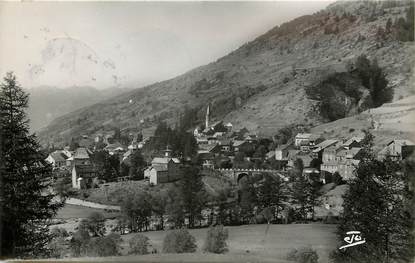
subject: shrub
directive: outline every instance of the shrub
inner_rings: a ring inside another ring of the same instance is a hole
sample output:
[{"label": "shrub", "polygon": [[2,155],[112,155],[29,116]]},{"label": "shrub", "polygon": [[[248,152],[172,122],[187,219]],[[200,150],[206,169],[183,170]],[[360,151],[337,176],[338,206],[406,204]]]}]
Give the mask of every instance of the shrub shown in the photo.
[{"label": "shrub", "polygon": [[303,247],[298,249],[294,249],[287,253],[287,259],[299,263],[317,263],[318,261],[318,256],[317,252],[310,247]]},{"label": "shrub", "polygon": [[69,236],[68,231],[67,233],[66,229],[60,227],[56,227],[51,230],[51,233],[54,238],[55,237],[60,237],[64,238]]},{"label": "shrub", "polygon": [[166,253],[180,253],[195,252],[197,247],[195,239],[186,229],[180,229],[178,230],[174,230],[167,234],[163,242],[163,252]]},{"label": "shrub", "polygon": [[121,239],[119,234],[112,233],[107,236],[101,237],[97,237],[93,239],[90,240],[87,246],[87,255],[90,256],[97,256],[101,257],[110,256],[115,256],[120,255],[120,244],[122,240]]},{"label": "shrub", "polygon": [[50,253],[49,256],[55,258],[62,258],[68,251],[65,240],[64,239],[62,236],[56,236],[49,242],[48,246],[49,252]]},{"label": "shrub", "polygon": [[203,250],[207,252],[216,253],[218,254],[227,252],[228,250],[226,241],[228,238],[228,232],[227,230],[223,228],[223,224],[218,226],[212,227],[211,226],[207,232],[207,234]]},{"label": "shrub", "polygon": [[67,177],[59,178],[53,186],[55,191],[60,197],[60,198],[65,199],[71,195],[73,194],[73,192],[71,186],[71,179],[69,176],[65,176]]},{"label": "shrub", "polygon": [[136,254],[141,255],[148,254],[149,238],[146,236],[140,234],[136,234],[129,242],[129,245],[130,249],[129,253],[132,254]]},{"label": "shrub", "polygon": [[90,237],[88,232],[81,224],[78,228],[77,232],[75,232],[70,241],[70,247],[72,252],[72,256],[77,257],[85,254],[86,252],[86,248],[90,240]]},{"label": "shrub", "polygon": [[97,212],[93,212],[93,214],[92,212],[88,218],[87,225],[87,227],[88,229],[92,235],[93,236],[102,236],[104,235],[106,231],[105,226],[105,218],[102,213]]}]

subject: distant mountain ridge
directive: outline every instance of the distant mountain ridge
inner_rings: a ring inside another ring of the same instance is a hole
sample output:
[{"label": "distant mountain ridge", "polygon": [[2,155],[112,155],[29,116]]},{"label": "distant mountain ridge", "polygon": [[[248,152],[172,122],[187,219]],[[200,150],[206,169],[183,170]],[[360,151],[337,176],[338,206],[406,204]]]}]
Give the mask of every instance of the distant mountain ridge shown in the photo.
[{"label": "distant mountain ridge", "polygon": [[43,86],[27,89],[30,95],[29,100],[28,116],[30,120],[30,127],[32,131],[36,131],[46,126],[54,119],[78,109],[92,105],[103,100],[120,94],[127,91],[127,89],[112,88],[100,90],[95,88],[86,86],[62,88]]},{"label": "distant mountain ridge", "polygon": [[348,68],[360,54],[364,54],[371,59],[375,58],[386,73],[390,84],[395,90],[394,100],[413,94],[414,90],[413,65],[415,61],[413,42],[402,42],[397,40],[392,33],[383,38],[379,38],[379,28],[385,28],[388,19],[395,21],[400,17],[404,17],[410,2],[400,2],[398,7],[389,7],[381,2],[359,1],[353,3],[346,1],[333,3],[326,9],[312,15],[303,16],[276,27],[227,55],[210,64],[197,68],[175,78],[134,90],[58,118],[38,134],[42,142],[52,141],[56,145],[66,142],[72,137],[81,134],[92,134],[96,131],[116,126],[125,129],[147,128],[155,125],[160,120],[165,120],[171,124],[175,123],[185,107],[198,109],[201,119],[207,105],[211,104],[211,114],[213,118],[232,122],[235,128],[245,127],[254,132],[264,135],[273,135],[277,130],[290,124],[299,124],[311,127],[327,122],[318,112],[318,102],[308,98],[305,92],[306,87],[317,85],[327,76],[336,72],[347,72]]}]

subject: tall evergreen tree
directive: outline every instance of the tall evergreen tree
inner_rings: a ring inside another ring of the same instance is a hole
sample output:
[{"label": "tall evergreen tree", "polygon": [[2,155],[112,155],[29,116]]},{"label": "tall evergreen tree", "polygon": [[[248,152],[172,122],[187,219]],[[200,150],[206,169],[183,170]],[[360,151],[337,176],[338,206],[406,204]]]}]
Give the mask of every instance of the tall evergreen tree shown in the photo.
[{"label": "tall evergreen tree", "polygon": [[336,250],[332,255],[336,262],[411,262],[414,255],[414,248],[413,225],[414,219],[411,206],[407,206],[408,202],[413,201],[413,190],[408,183],[412,175],[408,170],[402,169],[402,164],[388,158],[381,161],[375,159],[373,154],[370,151],[360,163],[356,172],[356,178],[349,183],[349,189],[344,198],[344,210],[342,218],[338,228],[338,237],[342,242],[346,232],[355,230],[361,232],[366,241],[363,245],[353,247],[342,250]]},{"label": "tall evergreen tree", "polygon": [[261,209],[264,209],[268,207],[272,207],[275,212],[275,216],[278,217],[279,213],[283,210],[284,206],[284,202],[287,200],[288,196],[286,191],[286,187],[283,182],[280,178],[274,178],[270,175],[264,175],[264,180],[260,184],[257,190],[258,202]]},{"label": "tall evergreen tree", "polygon": [[131,158],[131,164],[129,174],[131,176],[140,179],[142,179],[144,175],[144,169],[146,165],[146,163],[142,154],[141,151],[134,151],[130,158]]},{"label": "tall evergreen tree", "polygon": [[243,176],[239,181],[239,187],[238,196],[241,215],[240,217],[241,221],[245,223],[249,223],[252,219],[254,216],[255,208],[258,202],[256,190],[254,186],[254,181],[251,177],[247,176]]},{"label": "tall evergreen tree", "polygon": [[308,212],[312,212],[314,203],[312,197],[312,186],[304,176],[300,174],[298,174],[295,179],[292,186],[292,203],[296,206],[295,209],[299,217],[303,220],[307,220]]},{"label": "tall evergreen tree", "polygon": [[0,206],[2,210],[1,219],[1,252],[3,257],[35,257],[46,252],[44,247],[50,239],[50,235],[45,221],[55,216],[57,209],[63,204],[53,202],[54,195],[50,192],[52,172],[50,166],[44,161],[45,157],[39,150],[39,146],[35,136],[29,134],[28,120],[25,111],[28,105],[28,96],[18,84],[14,73],[8,73],[0,87],[0,112],[1,120],[0,124],[1,136],[1,148],[3,152],[1,187],[2,193]]},{"label": "tall evergreen tree", "polygon": [[183,176],[180,182],[180,190],[183,202],[183,206],[186,217],[187,215],[189,226],[190,228],[194,227],[196,220],[201,219],[201,212],[205,205],[207,199],[207,195],[205,190],[203,181],[198,169],[192,166],[188,166],[183,169]]}]

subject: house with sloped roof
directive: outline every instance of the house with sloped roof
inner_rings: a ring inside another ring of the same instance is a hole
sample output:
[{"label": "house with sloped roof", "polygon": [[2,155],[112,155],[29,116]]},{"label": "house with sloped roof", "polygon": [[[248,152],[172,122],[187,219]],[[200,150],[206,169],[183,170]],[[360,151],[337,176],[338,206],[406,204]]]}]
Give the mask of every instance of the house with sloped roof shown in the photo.
[{"label": "house with sloped roof", "polygon": [[339,141],[335,139],[329,139],[321,142],[314,146],[313,151],[312,149],[313,157],[316,158],[322,159],[323,151],[327,148],[331,146],[333,146],[339,143]]},{"label": "house with sloped roof", "polygon": [[358,147],[348,148],[341,145],[333,145],[326,148],[323,152],[322,165],[321,163],[320,170],[323,171],[328,172],[332,174],[338,172],[344,180],[348,180],[354,178],[354,174],[357,167],[359,163],[363,153],[362,148]]},{"label": "house with sloped roof", "polygon": [[361,142],[363,139],[363,137],[359,137],[355,136],[351,138],[350,138],[343,143],[343,147],[347,149],[350,149],[354,147],[361,147]]},{"label": "house with sloped roof", "polygon": [[124,153],[126,151],[126,147],[120,143],[119,142],[115,142],[115,143],[107,145],[104,149],[106,151],[111,155]]},{"label": "house with sloped roof", "polygon": [[90,157],[92,154],[92,153],[89,149],[82,147],[80,147],[76,149],[73,156],[73,164],[76,165],[84,165],[91,164]]},{"label": "house with sloped roof", "polygon": [[67,159],[70,158],[61,150],[56,150],[48,155],[48,156],[45,160],[52,165],[53,168],[56,168],[65,167],[67,163]]},{"label": "house with sloped roof", "polygon": [[381,160],[387,158],[385,157],[389,157],[395,160],[400,160],[404,159],[412,153],[414,149],[415,145],[415,143],[409,140],[405,139],[396,139],[391,141],[378,153],[378,159],[380,159]]},{"label": "house with sloped roof", "polygon": [[218,143],[221,148],[221,152],[224,153],[229,153],[231,151],[232,147],[232,143],[230,139],[222,138],[218,141]]},{"label": "house with sloped roof", "polygon": [[217,144],[200,144],[198,147],[197,153],[199,154],[204,153],[210,153],[219,154],[221,151],[221,147],[220,145],[216,143]]},{"label": "house with sloped roof", "polygon": [[181,176],[180,160],[177,158],[171,157],[171,150],[167,149],[164,157],[154,157],[151,163],[151,166],[147,168],[144,172],[144,178],[149,179],[150,183],[156,185],[160,183],[164,183],[173,182],[179,180]]},{"label": "house with sloped roof", "polygon": [[299,133],[295,136],[294,140],[294,144],[295,146],[303,151],[308,151],[314,148],[316,144],[318,144],[321,140],[320,136],[314,134],[308,133]]},{"label": "house with sloped roof", "polygon": [[95,170],[92,165],[88,164],[84,165],[78,164],[79,165],[74,165],[72,169],[72,187],[76,189],[85,189],[93,187],[96,182],[97,178],[97,174]]},{"label": "house with sloped roof", "polygon": [[238,152],[245,147],[249,147],[251,144],[250,142],[243,140],[234,140],[232,146],[234,150],[234,152]]}]

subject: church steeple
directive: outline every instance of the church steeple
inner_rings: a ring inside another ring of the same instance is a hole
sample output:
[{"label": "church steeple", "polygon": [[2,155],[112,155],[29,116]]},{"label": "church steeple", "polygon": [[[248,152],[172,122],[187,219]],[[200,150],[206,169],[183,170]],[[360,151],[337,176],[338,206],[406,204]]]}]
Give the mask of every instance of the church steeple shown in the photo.
[{"label": "church steeple", "polygon": [[209,126],[209,120],[210,110],[210,106],[208,103],[207,109],[205,123],[205,128],[208,128]]},{"label": "church steeple", "polygon": [[173,151],[170,150],[168,144],[166,147],[165,153],[165,157],[170,158],[171,158],[171,152]]}]

